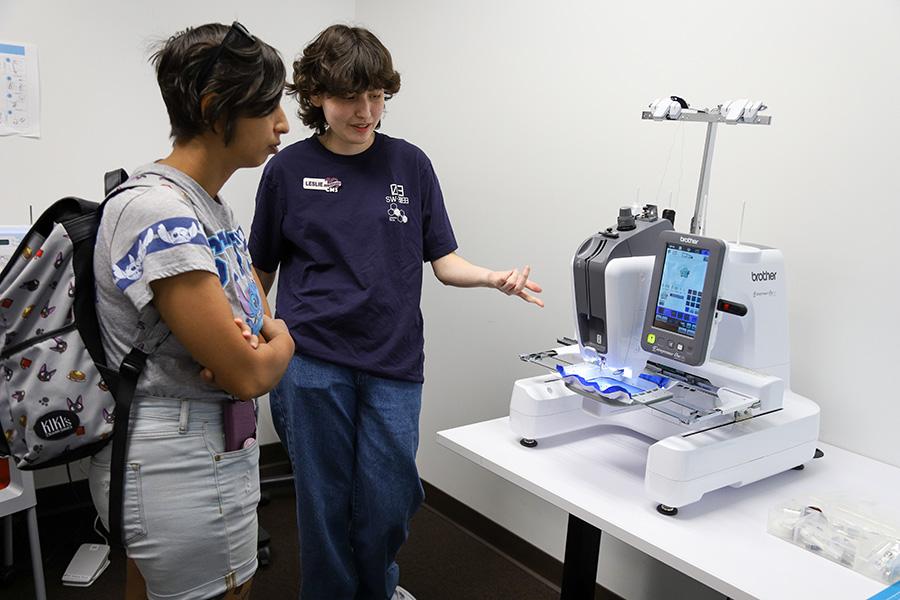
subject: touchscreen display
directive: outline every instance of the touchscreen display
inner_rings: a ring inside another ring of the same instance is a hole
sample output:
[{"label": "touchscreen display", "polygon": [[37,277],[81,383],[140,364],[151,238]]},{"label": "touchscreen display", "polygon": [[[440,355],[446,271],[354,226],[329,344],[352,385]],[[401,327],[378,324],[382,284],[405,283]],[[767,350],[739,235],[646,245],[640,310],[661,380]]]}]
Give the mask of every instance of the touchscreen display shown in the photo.
[{"label": "touchscreen display", "polygon": [[655,327],[687,336],[691,338],[695,336],[709,260],[710,250],[670,243],[667,244],[654,320]]}]

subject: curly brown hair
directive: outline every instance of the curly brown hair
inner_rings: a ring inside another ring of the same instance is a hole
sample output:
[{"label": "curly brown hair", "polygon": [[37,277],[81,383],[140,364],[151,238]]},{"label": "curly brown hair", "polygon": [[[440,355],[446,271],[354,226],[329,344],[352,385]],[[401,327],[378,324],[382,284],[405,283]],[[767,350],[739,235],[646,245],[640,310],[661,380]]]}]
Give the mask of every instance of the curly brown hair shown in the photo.
[{"label": "curly brown hair", "polygon": [[288,95],[295,97],[299,104],[298,115],[304,124],[315,129],[320,136],[325,133],[327,126],[323,109],[312,104],[312,97],[324,94],[331,96],[345,96],[375,89],[383,90],[387,101],[400,89],[400,75],[393,67],[391,54],[375,35],[366,29],[338,24],[326,28],[303,50],[303,54],[293,64],[293,82],[286,86]]}]

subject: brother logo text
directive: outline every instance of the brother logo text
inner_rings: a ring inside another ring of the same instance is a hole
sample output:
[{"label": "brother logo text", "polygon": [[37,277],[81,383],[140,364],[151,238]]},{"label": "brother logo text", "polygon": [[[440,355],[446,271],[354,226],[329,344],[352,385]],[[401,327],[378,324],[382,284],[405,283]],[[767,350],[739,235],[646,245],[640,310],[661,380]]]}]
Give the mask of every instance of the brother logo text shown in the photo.
[{"label": "brother logo text", "polygon": [[777,272],[762,271],[762,272],[751,272],[751,278],[753,282],[768,281],[775,281],[776,279]]}]

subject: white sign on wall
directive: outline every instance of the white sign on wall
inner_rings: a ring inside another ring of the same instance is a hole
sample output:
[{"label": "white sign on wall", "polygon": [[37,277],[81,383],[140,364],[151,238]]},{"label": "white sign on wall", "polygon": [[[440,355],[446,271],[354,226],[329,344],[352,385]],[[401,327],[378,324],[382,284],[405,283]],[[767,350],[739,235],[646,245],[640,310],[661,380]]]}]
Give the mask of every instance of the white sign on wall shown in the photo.
[{"label": "white sign on wall", "polygon": [[39,92],[39,76],[36,45],[9,43],[0,41],[0,135],[20,135],[28,137],[40,137],[39,109],[40,105]]}]

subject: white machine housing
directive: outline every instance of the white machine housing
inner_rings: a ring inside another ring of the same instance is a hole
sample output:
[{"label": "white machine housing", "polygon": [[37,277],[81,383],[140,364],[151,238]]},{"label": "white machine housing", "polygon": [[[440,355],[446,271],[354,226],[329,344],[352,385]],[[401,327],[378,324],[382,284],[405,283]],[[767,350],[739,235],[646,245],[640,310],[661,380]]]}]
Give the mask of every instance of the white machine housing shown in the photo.
[{"label": "white machine housing", "polygon": [[716,310],[705,360],[700,366],[687,366],[679,361],[647,352],[641,346],[648,303],[655,260],[654,256],[630,256],[608,260],[600,280],[605,295],[606,353],[588,347],[579,322],[579,345],[560,347],[549,353],[562,362],[578,363],[586,358],[626,381],[645,373],[669,377],[668,400],[643,403],[638,395],[630,400],[574,391],[560,374],[541,375],[515,381],[510,404],[510,422],[513,430],[527,442],[603,424],[625,427],[658,441],[649,447],[644,484],[649,498],[665,507],[679,508],[697,501],[706,493],[726,486],[739,487],[806,463],[815,456],[819,427],[819,408],[814,402],[790,391],[790,356],[785,268],[782,253],[777,249],[747,244],[728,243],[716,297],[745,306],[747,310],[743,317]]}]

